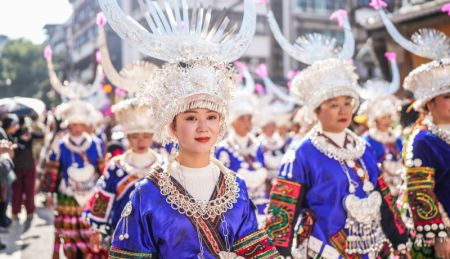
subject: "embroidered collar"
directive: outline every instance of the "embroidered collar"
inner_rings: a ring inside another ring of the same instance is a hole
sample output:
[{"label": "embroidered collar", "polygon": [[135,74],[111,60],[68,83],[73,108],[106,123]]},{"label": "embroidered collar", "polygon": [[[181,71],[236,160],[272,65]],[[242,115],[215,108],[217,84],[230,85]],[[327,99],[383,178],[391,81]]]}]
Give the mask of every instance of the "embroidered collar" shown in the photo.
[{"label": "embroidered collar", "polygon": [[327,137],[322,134],[319,126],[315,126],[308,134],[307,137],[310,138],[312,143],[317,149],[328,157],[337,160],[341,162],[355,160],[361,158],[365,151],[365,142],[353,132],[347,129],[345,130],[346,134],[347,141],[344,147],[339,147],[334,143]]},{"label": "embroidered collar", "polygon": [[450,131],[437,125],[433,123],[432,118],[430,115],[424,119],[423,124],[427,127],[429,131],[441,139],[449,145],[450,145]]},{"label": "embroidered collar", "polygon": [[375,140],[384,144],[391,143],[395,143],[398,137],[390,130],[387,132],[382,132],[377,129],[373,128],[370,128],[368,134],[371,137]]},{"label": "embroidered collar", "polygon": [[160,170],[156,169],[147,176],[150,180],[154,181],[156,177],[157,184],[160,190],[161,194],[167,197],[167,201],[171,206],[174,209],[178,210],[178,212],[189,217],[200,218],[204,220],[214,219],[221,216],[224,213],[232,208],[237,201],[240,189],[236,181],[236,175],[230,170],[222,165],[222,163],[215,159],[211,161],[217,166],[218,166],[225,181],[223,190],[213,199],[208,202],[205,206],[196,200],[185,190],[181,186],[172,176],[171,178],[172,163],[169,163],[166,168]]},{"label": "embroidered collar", "polygon": [[82,138],[83,138],[78,145],[72,140],[70,134],[65,135],[63,138],[64,145],[71,151],[79,154],[84,153],[91,145],[93,140],[91,136],[89,134],[85,133],[83,133]]},{"label": "embroidered collar", "polygon": [[131,175],[135,175],[139,177],[140,178],[144,177],[147,173],[149,173],[151,168],[155,163],[156,162],[160,160],[158,154],[154,151],[150,149],[149,150],[148,154],[147,152],[148,158],[146,159],[150,162],[148,164],[142,167],[138,167],[138,166],[132,164],[129,158],[132,153],[130,150],[126,152],[122,155],[118,161],[119,165],[127,174]]}]

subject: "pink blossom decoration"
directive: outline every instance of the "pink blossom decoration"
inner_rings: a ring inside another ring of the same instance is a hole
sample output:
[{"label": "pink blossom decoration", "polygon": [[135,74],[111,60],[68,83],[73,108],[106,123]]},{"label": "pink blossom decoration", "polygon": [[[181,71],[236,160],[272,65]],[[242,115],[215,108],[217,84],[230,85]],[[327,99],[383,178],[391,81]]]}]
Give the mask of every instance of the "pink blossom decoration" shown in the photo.
[{"label": "pink blossom decoration", "polygon": [[101,12],[100,11],[97,15],[97,24],[98,26],[103,28],[103,26],[104,28],[107,22],[105,15]]},{"label": "pink blossom decoration", "polygon": [[267,67],[266,64],[260,64],[255,70],[255,72],[258,76],[262,78],[266,78],[268,75]]},{"label": "pink blossom decoration", "polygon": [[347,11],[343,9],[338,9],[331,14],[330,19],[331,20],[337,20],[340,28],[341,27],[342,28],[344,24],[344,20],[348,17]]},{"label": "pink blossom decoration", "polygon": [[50,45],[47,45],[44,49],[44,54],[43,52],[44,58],[48,61],[50,61],[52,59],[52,55],[53,53],[52,49]]},{"label": "pink blossom decoration", "polygon": [[264,87],[262,84],[256,84],[255,87],[256,92],[259,94],[261,94],[265,92]]},{"label": "pink blossom decoration", "polygon": [[446,12],[449,16],[450,14],[450,3],[446,3],[448,4],[443,5],[441,9],[442,12]]},{"label": "pink blossom decoration", "polygon": [[385,1],[381,0],[371,0],[370,4],[369,5],[376,10],[379,10],[383,8],[386,8],[388,5]]},{"label": "pink blossom decoration", "polygon": [[385,58],[391,62],[396,60],[397,56],[398,55],[394,52],[386,52],[384,56],[387,57]]}]

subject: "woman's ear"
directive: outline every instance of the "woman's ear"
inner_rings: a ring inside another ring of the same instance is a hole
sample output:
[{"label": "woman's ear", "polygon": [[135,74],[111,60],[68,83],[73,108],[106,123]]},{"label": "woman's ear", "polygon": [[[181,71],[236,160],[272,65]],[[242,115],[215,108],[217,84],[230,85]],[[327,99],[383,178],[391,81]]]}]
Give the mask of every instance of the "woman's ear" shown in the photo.
[{"label": "woman's ear", "polygon": [[176,118],[174,118],[174,119],[171,123],[167,125],[168,132],[170,137],[176,139]]}]

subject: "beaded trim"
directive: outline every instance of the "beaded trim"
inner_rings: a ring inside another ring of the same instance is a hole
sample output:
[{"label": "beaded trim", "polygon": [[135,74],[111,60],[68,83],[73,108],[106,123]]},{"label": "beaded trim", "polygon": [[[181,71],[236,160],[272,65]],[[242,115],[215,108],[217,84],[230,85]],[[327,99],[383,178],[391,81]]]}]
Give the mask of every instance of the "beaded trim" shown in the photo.
[{"label": "beaded trim", "polygon": [[431,116],[427,116],[423,122],[423,124],[427,126],[429,131],[441,139],[449,145],[450,145],[450,131],[442,128],[433,123],[432,120]]},{"label": "beaded trim", "polygon": [[354,143],[354,145],[348,145],[344,148],[340,148],[330,143],[326,137],[320,135],[321,131],[319,126],[317,125],[308,133],[307,137],[311,139],[312,144],[321,152],[331,159],[334,159],[342,162],[350,160],[355,160],[361,158],[365,151],[366,146],[364,141],[354,133],[347,129],[345,130],[346,134]]},{"label": "beaded trim", "polygon": [[225,167],[216,159],[210,160],[217,166],[218,166],[225,179],[225,191],[223,195],[213,200],[211,200],[204,206],[193,198],[180,192],[172,181],[170,170],[172,170],[169,163],[167,170],[163,170],[159,175],[159,179],[158,184],[160,188],[160,193],[164,196],[166,196],[166,201],[170,204],[172,208],[176,210],[180,213],[189,216],[187,217],[201,218],[205,220],[213,219],[221,215],[227,211],[233,208],[233,204],[235,204],[239,195],[240,189],[236,180],[236,176],[232,171]]},{"label": "beaded trim", "polygon": [[152,253],[136,252],[122,250],[118,248],[112,247],[111,248],[109,252],[109,258],[114,259],[122,259],[141,258],[156,258],[156,254]]}]

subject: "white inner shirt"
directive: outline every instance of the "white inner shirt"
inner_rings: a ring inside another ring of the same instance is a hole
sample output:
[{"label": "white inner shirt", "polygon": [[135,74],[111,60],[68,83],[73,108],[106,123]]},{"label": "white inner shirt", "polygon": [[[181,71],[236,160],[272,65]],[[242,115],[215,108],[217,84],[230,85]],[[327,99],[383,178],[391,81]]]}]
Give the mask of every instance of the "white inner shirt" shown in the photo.
[{"label": "white inner shirt", "polygon": [[[209,162],[209,165],[205,167],[201,168],[192,168],[188,167],[178,164],[180,170],[173,170],[170,175],[175,178],[188,192],[195,200],[200,201],[207,202],[211,197],[212,193],[213,193],[220,175],[220,169],[215,165]],[[173,163],[177,163],[176,161]]]},{"label": "white inner shirt", "polygon": [[345,143],[346,138],[346,134],[345,130],[339,133],[335,133],[324,131],[322,131],[324,135],[331,139],[334,142],[340,147],[343,147]]}]

